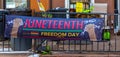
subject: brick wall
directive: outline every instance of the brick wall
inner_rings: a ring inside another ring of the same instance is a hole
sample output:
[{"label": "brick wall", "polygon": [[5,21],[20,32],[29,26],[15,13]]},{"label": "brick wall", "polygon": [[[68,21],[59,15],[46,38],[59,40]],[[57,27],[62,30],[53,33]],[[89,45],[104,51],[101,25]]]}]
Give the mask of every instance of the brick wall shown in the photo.
[{"label": "brick wall", "polygon": [[64,8],[65,6],[65,0],[52,0],[52,8],[60,7]]},{"label": "brick wall", "polygon": [[3,7],[3,0],[0,0],[0,9],[4,8]]},{"label": "brick wall", "polygon": [[[114,14],[114,0],[95,0],[95,3],[107,3],[108,4],[107,13],[112,14]],[[108,21],[108,25],[112,26],[113,24],[110,22],[114,20],[114,16],[108,16],[109,20]]]},{"label": "brick wall", "polygon": [[108,1],[106,0],[95,0],[95,3],[106,3]]},{"label": "brick wall", "polygon": [[[38,0],[30,0],[30,7],[31,9],[39,12],[40,11],[39,8],[37,1]],[[45,10],[48,10],[49,8],[49,0],[40,0],[43,5],[45,8]]]},{"label": "brick wall", "polygon": [[[47,11],[48,10],[49,10],[51,5],[52,8],[60,7],[64,8],[65,6],[65,0],[52,0],[52,4],[48,4],[50,3],[50,0],[40,0]],[[32,9],[36,11],[40,11],[38,5],[37,6],[37,1],[35,0],[30,0],[30,1],[31,6],[30,4],[31,8]]]},{"label": "brick wall", "polygon": [[107,3],[108,5],[108,13],[114,13],[114,0],[95,0],[95,3]]}]

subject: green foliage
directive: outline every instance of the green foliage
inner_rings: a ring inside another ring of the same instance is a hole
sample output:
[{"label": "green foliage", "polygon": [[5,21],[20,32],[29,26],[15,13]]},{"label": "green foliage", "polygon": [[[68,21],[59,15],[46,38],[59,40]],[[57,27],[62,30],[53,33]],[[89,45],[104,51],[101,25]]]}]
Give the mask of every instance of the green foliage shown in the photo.
[{"label": "green foliage", "polygon": [[52,14],[43,13],[42,16],[44,18],[52,18]]},{"label": "green foliage", "polygon": [[51,54],[50,46],[46,46],[45,50],[44,51],[43,50],[41,54],[46,55],[47,54]]},{"label": "green foliage", "polygon": [[82,13],[90,13],[92,10],[93,12],[94,6],[92,6],[88,9],[84,9]]},{"label": "green foliage", "polygon": [[50,51],[50,46],[46,46],[46,51]]},{"label": "green foliage", "polygon": [[44,51],[43,50],[41,54],[44,55],[48,54],[48,52]]}]

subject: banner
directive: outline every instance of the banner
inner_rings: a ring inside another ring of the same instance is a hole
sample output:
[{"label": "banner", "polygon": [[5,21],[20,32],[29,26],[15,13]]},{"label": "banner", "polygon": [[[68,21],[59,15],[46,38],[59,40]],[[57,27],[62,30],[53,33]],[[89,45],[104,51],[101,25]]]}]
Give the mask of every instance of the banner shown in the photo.
[{"label": "banner", "polygon": [[102,31],[104,24],[104,20],[100,18],[76,18],[78,19],[74,18],[70,19],[62,18],[43,18],[33,17],[19,16],[7,15],[6,18],[5,33],[5,37],[16,38],[38,38],[53,39],[73,39],[78,40],[76,39],[84,40],[99,41],[103,40],[102,39]]}]

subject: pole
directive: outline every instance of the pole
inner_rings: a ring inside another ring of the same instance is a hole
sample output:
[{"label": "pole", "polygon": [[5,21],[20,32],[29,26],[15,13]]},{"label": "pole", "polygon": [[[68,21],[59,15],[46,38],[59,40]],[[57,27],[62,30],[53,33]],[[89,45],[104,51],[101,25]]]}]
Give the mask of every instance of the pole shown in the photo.
[{"label": "pole", "polygon": [[[70,5],[70,0],[65,0],[65,8],[69,9],[65,12],[69,13]],[[67,15],[66,13],[66,17],[67,19],[70,18],[68,13]]]}]

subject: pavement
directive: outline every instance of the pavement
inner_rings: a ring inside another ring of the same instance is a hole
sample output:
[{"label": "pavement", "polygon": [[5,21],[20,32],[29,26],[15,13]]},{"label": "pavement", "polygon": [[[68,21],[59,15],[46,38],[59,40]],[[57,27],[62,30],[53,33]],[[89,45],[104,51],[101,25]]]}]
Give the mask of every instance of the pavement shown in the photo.
[{"label": "pavement", "polygon": [[33,54],[0,54],[0,57],[120,57],[120,53],[87,53],[83,54],[57,54],[47,55]]},{"label": "pavement", "polygon": [[0,57],[28,57],[30,55],[28,54],[0,54]]}]

